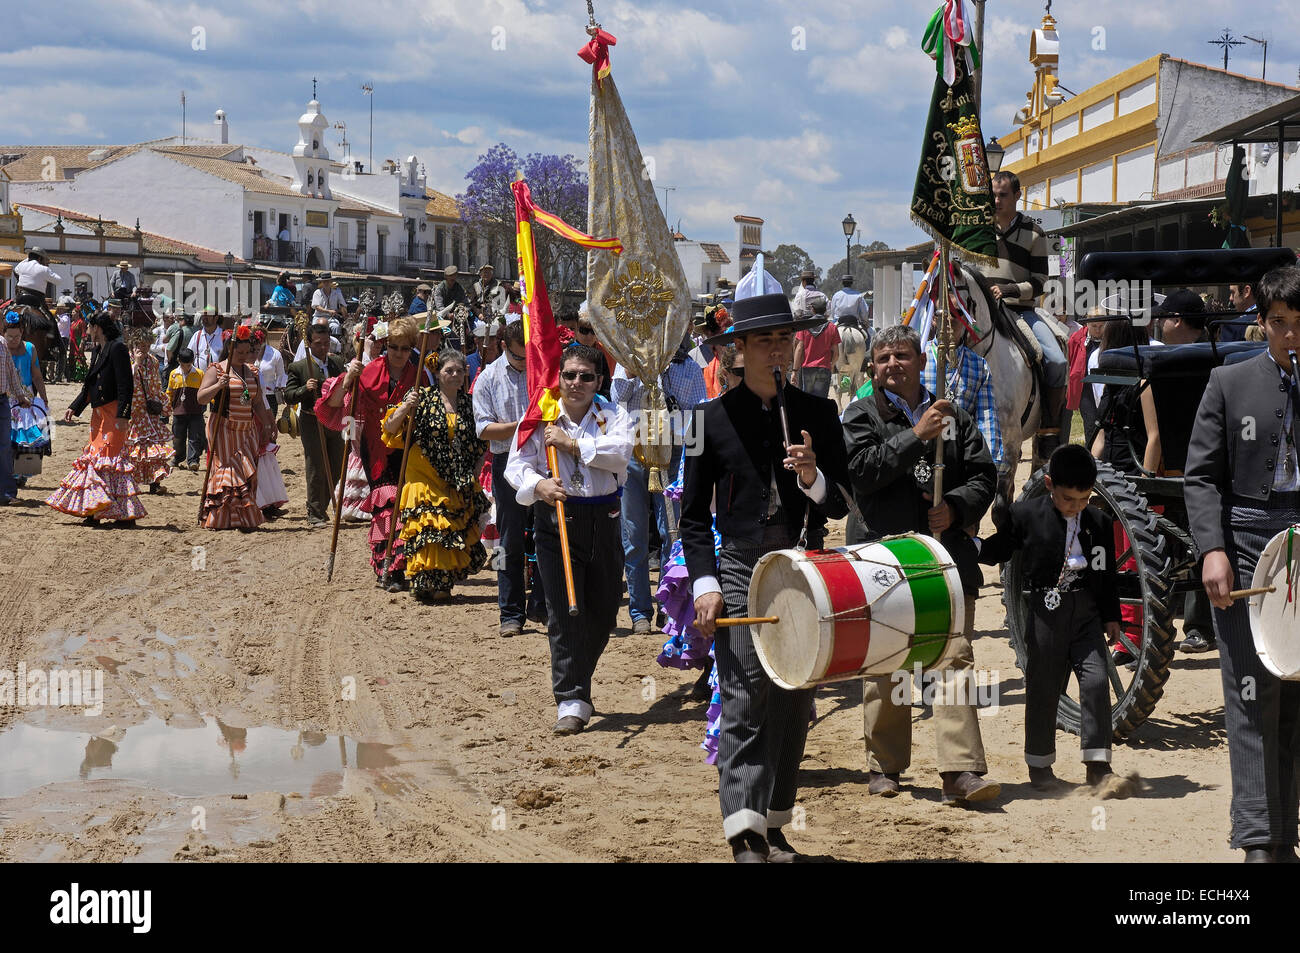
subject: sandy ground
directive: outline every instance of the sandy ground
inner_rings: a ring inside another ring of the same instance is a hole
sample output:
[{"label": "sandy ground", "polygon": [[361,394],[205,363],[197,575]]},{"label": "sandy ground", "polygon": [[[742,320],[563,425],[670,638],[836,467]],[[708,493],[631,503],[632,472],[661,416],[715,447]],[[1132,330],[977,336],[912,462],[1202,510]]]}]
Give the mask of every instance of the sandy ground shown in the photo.
[{"label": "sandy ground", "polygon": [[[42,505],[86,440],[88,415],[57,430],[56,451],[16,505],[0,512],[0,667],[103,669],[105,709],[94,718],[68,708],[0,708],[0,780],[22,789],[0,799],[0,860],[556,860],[653,861],[730,860],[721,835],[716,770],[703,760],[704,705],[686,699],[695,676],[656,665],[662,635],[631,637],[626,611],[595,675],[596,719],[580,736],[555,738],[546,635],[533,623],[516,639],[498,638],[495,580],[485,571],[458,589],[454,603],[430,608],[377,589],[365,561],[365,525],[343,525],[334,583],[324,581],[330,533],[305,528],[301,445],[280,450],[291,502],[288,516],[251,535],[201,531],[194,526],[202,473],[173,472],[163,494],[143,497],[150,514],[134,529],[89,528]],[[1216,656],[1179,656],[1156,716],[1114,757],[1117,770],[1141,775],[1141,792],[1129,800],[1103,800],[1083,789],[1048,798],[1030,790],[1022,757],[1023,683],[1001,623],[1000,592],[994,583],[981,591],[975,646],[977,665],[994,673],[999,705],[980,719],[992,777],[1003,783],[1002,797],[980,811],[940,806],[932,719],[916,707],[913,762],[898,799],[868,798],[858,682],[820,689],[800,778],[802,822],[789,838],[809,855],[848,861],[931,859],[1002,861],[1227,861],[1229,775]],[[1058,775],[1081,783],[1076,737],[1059,732]],[[58,415],[75,394],[71,386],[54,386],[50,398]]]}]

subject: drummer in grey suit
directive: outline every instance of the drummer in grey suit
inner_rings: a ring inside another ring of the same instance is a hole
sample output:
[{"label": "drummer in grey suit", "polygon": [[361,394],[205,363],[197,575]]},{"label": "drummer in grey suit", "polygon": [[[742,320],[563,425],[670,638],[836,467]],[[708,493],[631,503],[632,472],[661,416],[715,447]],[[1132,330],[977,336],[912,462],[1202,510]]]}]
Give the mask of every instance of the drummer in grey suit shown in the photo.
[{"label": "drummer in grey suit", "polygon": [[1202,398],[1190,442],[1185,477],[1185,494],[1191,529],[1204,559],[1201,577],[1214,608],[1214,626],[1218,640],[1232,783],[1230,847],[1244,850],[1246,862],[1297,862],[1297,759],[1300,754],[1300,681],[1282,681],[1261,664],[1251,633],[1247,600],[1230,601],[1229,591],[1250,586],[1260,554],[1272,537],[1300,521],[1300,467],[1297,460],[1300,398],[1291,358],[1300,347],[1300,267],[1291,266],[1270,271],[1258,284],[1256,292],[1267,352],[1241,363],[1214,368]]},{"label": "drummer in grey suit", "polygon": [[[806,527],[808,548],[821,548],[827,519],[844,517],[848,507],[837,486],[847,484],[846,456],[834,402],[804,393],[773,374],[778,366],[788,373],[797,329],[819,323],[815,320],[794,321],[788,300],[780,293],[745,298],[735,303],[732,328],[708,343],[734,344],[745,361],[743,382],[698,409],[688,443],[680,532],[695,599],[696,627],[706,636],[714,634],[717,617],[748,617],[748,586],[756,561],[768,552],[793,548]],[[789,862],[795,855],[780,829],[791,820],[797,789],[797,775],[808,727],[813,690],[787,691],[775,685],[760,665],[748,626],[718,628],[714,642],[722,710],[717,762],[724,833],[738,862]],[[786,445],[778,405],[778,383],[786,409],[791,443]],[[711,508],[715,506],[721,550],[716,556]]]}]

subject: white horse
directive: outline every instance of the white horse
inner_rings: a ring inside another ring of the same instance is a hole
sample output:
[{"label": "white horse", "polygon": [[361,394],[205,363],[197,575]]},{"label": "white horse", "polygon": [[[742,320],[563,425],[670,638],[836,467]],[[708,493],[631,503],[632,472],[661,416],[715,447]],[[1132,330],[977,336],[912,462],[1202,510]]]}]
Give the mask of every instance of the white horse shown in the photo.
[{"label": "white horse", "polygon": [[[1014,477],[1023,452],[1024,441],[1033,437],[1039,428],[1043,396],[1040,386],[1035,384],[1033,372],[1020,346],[1000,330],[993,330],[971,348],[989,365],[1004,448],[1004,460],[999,472],[997,506],[1007,506],[1015,496]],[[966,278],[966,288],[957,290],[981,329],[994,329],[991,300],[983,289],[978,269],[963,261],[961,268]],[[1040,461],[1034,460],[1035,470]]]},{"label": "white horse", "polygon": [[[840,344],[834,372],[834,381],[841,413],[854,398],[866,379],[866,372],[862,369],[867,356],[868,335],[855,324],[837,324],[840,340]],[[847,378],[850,383],[847,391],[842,387],[840,382]]]}]

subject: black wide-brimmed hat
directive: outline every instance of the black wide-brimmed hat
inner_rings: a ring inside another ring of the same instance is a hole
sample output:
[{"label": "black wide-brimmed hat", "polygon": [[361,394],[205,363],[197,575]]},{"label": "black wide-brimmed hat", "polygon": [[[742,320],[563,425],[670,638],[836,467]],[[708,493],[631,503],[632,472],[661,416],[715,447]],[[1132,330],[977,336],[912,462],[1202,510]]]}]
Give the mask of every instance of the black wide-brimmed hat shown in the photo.
[{"label": "black wide-brimmed hat", "polygon": [[824,315],[816,318],[794,319],[789,300],[781,292],[744,298],[736,301],[729,311],[732,323],[725,333],[706,339],[709,345],[730,344],[737,338],[754,332],[770,330],[787,330],[796,331],[824,324],[827,319]]}]

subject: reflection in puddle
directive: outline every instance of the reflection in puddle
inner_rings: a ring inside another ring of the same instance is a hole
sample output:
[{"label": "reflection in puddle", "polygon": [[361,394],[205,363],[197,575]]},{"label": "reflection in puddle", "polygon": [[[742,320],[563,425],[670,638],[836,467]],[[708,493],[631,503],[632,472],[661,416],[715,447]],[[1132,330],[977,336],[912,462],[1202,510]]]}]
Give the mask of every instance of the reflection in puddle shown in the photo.
[{"label": "reflection in puddle", "polygon": [[337,792],[342,786],[342,770],[349,768],[389,768],[401,763],[388,746],[314,732],[293,732],[269,727],[235,728],[209,716],[197,727],[170,726],[153,716],[144,723],[121,730],[110,740],[83,732],[55,730],[17,723],[0,734],[0,798],[15,796],[52,782],[114,778],[137,781],[184,797],[226,793],[254,793],[267,790]]}]

